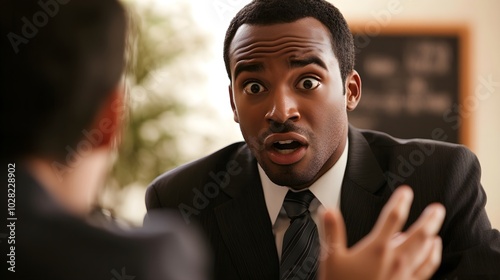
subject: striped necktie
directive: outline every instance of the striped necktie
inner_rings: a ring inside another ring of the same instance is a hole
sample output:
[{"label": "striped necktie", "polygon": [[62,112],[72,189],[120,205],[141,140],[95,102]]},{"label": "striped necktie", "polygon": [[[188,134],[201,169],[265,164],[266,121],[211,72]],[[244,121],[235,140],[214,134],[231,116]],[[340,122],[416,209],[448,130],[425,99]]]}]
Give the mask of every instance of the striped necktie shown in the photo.
[{"label": "striped necktie", "polygon": [[292,220],[284,236],[280,270],[280,280],[296,279],[297,280],[315,280],[318,266],[319,247],[319,239],[317,227],[310,214],[308,209],[311,202],[315,197],[309,190],[298,192],[294,192],[289,190],[285,198],[283,205],[288,217]]}]

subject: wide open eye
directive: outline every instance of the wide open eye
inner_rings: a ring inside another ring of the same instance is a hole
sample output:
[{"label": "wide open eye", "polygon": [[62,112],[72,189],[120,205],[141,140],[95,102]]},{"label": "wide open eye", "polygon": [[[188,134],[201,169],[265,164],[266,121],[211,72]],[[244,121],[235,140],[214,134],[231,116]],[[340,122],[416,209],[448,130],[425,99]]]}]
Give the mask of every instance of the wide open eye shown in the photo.
[{"label": "wide open eye", "polygon": [[259,83],[257,82],[248,82],[244,87],[244,92],[251,95],[257,94],[263,92],[265,89],[266,88]]},{"label": "wide open eye", "polygon": [[311,90],[317,88],[320,84],[320,82],[315,78],[311,77],[308,77],[301,79],[298,83],[296,87],[299,89],[306,90]]}]

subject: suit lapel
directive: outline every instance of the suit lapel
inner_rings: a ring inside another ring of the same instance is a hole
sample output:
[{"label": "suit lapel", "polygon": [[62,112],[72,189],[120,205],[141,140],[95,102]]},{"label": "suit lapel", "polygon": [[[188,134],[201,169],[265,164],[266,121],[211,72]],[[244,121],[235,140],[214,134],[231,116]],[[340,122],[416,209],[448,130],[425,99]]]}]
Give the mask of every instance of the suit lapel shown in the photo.
[{"label": "suit lapel", "polygon": [[382,208],[390,195],[391,191],[387,186],[386,179],[380,166],[372,152],[368,143],[359,130],[349,126],[349,143],[348,160],[345,174],[341,190],[341,210],[345,221],[349,247],[353,245],[370,232],[374,225]]},{"label": "suit lapel", "polygon": [[222,237],[230,253],[230,257],[234,263],[242,279],[279,279],[279,262],[276,249],[274,237],[272,233],[272,226],[267,209],[255,159],[251,155],[245,144],[237,154],[236,159],[242,170],[239,174],[231,178],[229,186],[222,191],[226,192],[232,199],[214,209]]}]

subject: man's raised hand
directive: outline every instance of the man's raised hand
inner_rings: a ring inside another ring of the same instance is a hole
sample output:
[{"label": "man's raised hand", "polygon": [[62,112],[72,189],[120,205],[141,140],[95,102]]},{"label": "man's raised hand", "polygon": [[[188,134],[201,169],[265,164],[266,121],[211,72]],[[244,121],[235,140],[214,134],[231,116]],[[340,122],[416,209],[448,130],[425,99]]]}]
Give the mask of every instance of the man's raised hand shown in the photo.
[{"label": "man's raised hand", "polygon": [[383,209],[374,227],[370,233],[351,248],[347,248],[347,242],[344,222],[341,213],[336,209],[328,210],[324,215],[324,230],[325,242],[323,242],[320,269],[320,280],[341,279],[378,279],[382,280],[393,279],[429,279],[439,266],[441,259],[442,244],[439,236],[437,235],[445,217],[445,208],[439,204],[432,204],[427,207],[416,222],[405,232],[400,232],[405,224],[413,198],[413,193],[410,187],[402,186],[397,188]]}]

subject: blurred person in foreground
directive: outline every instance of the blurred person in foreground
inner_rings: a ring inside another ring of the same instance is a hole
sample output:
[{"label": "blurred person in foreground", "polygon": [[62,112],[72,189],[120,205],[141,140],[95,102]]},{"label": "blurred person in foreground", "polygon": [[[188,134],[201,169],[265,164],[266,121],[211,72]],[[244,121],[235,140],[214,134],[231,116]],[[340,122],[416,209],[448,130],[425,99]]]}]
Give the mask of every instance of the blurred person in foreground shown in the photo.
[{"label": "blurred person in foreground", "polygon": [[165,173],[150,184],[146,196],[147,211],[161,208],[177,208],[187,222],[197,221],[201,224],[215,252],[215,278],[219,280],[252,279],[317,279],[318,273],[327,279],[371,279],[500,279],[500,233],[492,228],[485,211],[486,196],[480,182],[480,165],[475,155],[463,146],[419,139],[403,140],[375,131],[358,129],[348,124],[347,111],[355,109],[361,97],[361,78],[354,68],[354,47],[352,35],[344,18],[337,8],[324,0],[255,0],[238,12],[227,30],[224,45],[224,59],[230,82],[229,95],[235,121],[239,124],[245,142],[232,144],[208,156]]},{"label": "blurred person in foreground", "polygon": [[123,73],[127,20],[125,10],[117,0],[55,0],[27,1],[7,0],[0,3],[1,39],[0,72],[1,112],[1,164],[3,179],[2,212],[8,214],[7,219],[2,219],[2,234],[6,229],[8,238],[1,240],[2,268],[2,279],[129,279],[206,279],[204,249],[200,237],[180,219],[176,215],[164,213],[154,227],[125,231],[112,226],[107,229],[94,226],[88,221],[99,187],[104,184],[109,169],[116,139],[120,135],[124,93],[120,82]]}]

